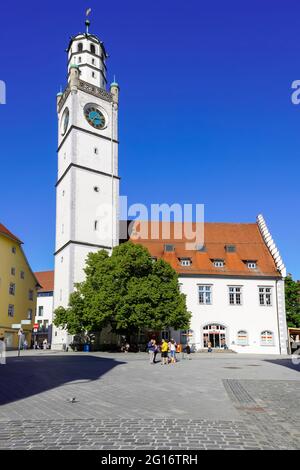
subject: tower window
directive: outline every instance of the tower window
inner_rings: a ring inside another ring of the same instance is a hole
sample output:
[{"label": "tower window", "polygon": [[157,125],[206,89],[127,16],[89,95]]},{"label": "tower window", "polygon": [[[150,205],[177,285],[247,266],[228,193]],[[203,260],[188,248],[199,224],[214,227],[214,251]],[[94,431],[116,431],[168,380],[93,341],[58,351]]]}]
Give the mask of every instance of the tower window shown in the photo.
[{"label": "tower window", "polygon": [[95,72],[92,72],[92,77],[95,78]]},{"label": "tower window", "polygon": [[97,231],[98,229],[98,221],[94,221],[94,230]]},{"label": "tower window", "polygon": [[95,186],[94,189],[95,192],[99,192],[100,190],[101,189],[97,186]]},{"label": "tower window", "polygon": [[97,155],[98,155],[99,152],[97,147],[95,147],[94,150],[94,154]]},{"label": "tower window", "polygon": [[90,49],[91,53],[95,54],[96,52],[96,50],[95,45],[91,44]]},{"label": "tower window", "polygon": [[78,57],[78,63],[81,63],[82,60],[81,57]]},{"label": "tower window", "polygon": [[78,52],[82,52],[83,48],[83,44],[81,43],[79,43],[78,46]]},{"label": "tower window", "polygon": [[93,66],[95,63],[95,59],[93,57],[92,62]]}]

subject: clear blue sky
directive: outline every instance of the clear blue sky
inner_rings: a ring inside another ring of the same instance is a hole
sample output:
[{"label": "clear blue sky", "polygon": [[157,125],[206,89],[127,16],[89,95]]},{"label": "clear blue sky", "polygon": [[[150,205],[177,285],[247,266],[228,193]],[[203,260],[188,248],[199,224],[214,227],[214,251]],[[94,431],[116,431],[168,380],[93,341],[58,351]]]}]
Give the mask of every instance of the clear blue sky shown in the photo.
[{"label": "clear blue sky", "polygon": [[92,7],[91,30],[103,40],[110,55],[108,63],[109,79],[115,74],[121,87],[120,118],[120,156],[121,194],[128,195],[130,203],[205,203],[206,221],[254,222],[258,213],[263,213],[289,271],[300,279],[299,252],[300,229],[299,202],[300,106],[293,105],[290,98],[292,81],[300,78],[300,5],[298,0],[229,0],[203,1],[151,0],[116,0],[112,2],[68,0],[45,2],[30,0],[2,3],[0,25],[1,62],[0,77],[7,85],[7,105],[0,105],[0,155],[1,161],[0,220],[25,242],[24,248],[34,271],[53,268],[55,220],[55,197],[57,130],[55,98],[60,87],[66,84],[66,48],[70,36],[84,30],[84,9]]}]

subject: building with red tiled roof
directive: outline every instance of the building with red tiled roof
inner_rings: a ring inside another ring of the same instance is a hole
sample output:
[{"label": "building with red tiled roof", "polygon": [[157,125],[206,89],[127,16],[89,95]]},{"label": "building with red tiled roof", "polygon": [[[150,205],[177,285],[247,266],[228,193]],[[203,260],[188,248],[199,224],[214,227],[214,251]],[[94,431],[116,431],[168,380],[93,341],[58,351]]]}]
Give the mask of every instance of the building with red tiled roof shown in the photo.
[{"label": "building with red tiled roof", "polygon": [[[221,349],[225,342],[227,347],[237,352],[286,353],[287,330],[286,325],[284,295],[284,279],[286,271],[279,253],[262,216],[258,216],[256,223],[223,223],[185,224],[174,222],[135,221],[131,224],[129,237],[132,242],[141,244],[147,248],[154,260],[161,258],[168,262],[178,273],[182,292],[186,294],[187,306],[192,315],[190,336],[186,336],[187,332],[167,331],[164,335],[174,337],[177,341],[184,342],[188,337],[196,350],[205,349],[210,342],[213,348]],[[197,233],[197,238],[191,239],[192,233]]]}]

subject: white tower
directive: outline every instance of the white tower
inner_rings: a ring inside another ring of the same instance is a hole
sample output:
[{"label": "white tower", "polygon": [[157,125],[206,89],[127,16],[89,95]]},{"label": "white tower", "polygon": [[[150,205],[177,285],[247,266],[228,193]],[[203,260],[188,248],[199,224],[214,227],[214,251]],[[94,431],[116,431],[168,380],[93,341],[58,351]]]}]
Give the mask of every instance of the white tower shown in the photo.
[{"label": "white tower", "polygon": [[[118,106],[119,88],[117,83],[111,83],[110,92],[106,91],[106,60],[107,56],[104,45],[95,35],[89,33],[90,22],[86,19],[86,32],[71,38],[68,48],[68,83],[64,92],[57,95],[58,128],[58,177],[56,185],[56,230],[54,308],[61,306],[67,307],[70,293],[74,290],[74,283],[83,281],[85,261],[88,253],[104,249],[111,251],[112,247],[117,245],[119,240],[118,227],[118,210],[119,188],[118,165]],[[69,343],[70,338],[64,330],[54,328],[52,339],[52,348],[61,348],[63,343]]]}]

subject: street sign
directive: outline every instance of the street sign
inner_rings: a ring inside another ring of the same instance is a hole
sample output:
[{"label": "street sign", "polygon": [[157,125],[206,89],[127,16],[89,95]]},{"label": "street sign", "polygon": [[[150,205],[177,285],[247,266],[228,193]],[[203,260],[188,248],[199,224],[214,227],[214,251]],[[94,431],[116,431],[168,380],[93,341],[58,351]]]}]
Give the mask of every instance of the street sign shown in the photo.
[{"label": "street sign", "polygon": [[21,328],[21,324],[12,324],[12,329],[20,329]]},{"label": "street sign", "polygon": [[30,325],[31,324],[31,320],[21,320],[21,324],[24,325]]}]

